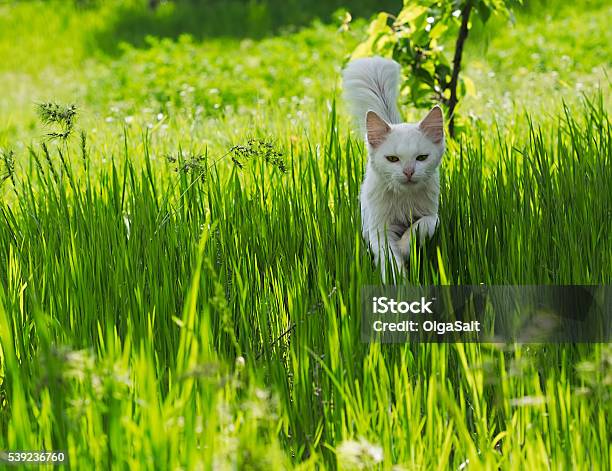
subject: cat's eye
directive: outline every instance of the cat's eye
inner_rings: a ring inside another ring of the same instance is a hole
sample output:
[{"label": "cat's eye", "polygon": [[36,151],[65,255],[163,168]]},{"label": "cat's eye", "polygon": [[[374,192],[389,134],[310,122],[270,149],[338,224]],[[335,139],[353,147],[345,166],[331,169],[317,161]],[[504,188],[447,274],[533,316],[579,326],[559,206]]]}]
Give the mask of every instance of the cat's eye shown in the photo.
[{"label": "cat's eye", "polygon": [[423,155],[418,155],[416,158],[417,161],[425,161],[428,157],[430,155],[426,154],[421,154]]},{"label": "cat's eye", "polygon": [[389,156],[385,156],[388,161],[391,162],[398,162],[399,160],[400,159],[396,156],[392,155],[387,155]]}]

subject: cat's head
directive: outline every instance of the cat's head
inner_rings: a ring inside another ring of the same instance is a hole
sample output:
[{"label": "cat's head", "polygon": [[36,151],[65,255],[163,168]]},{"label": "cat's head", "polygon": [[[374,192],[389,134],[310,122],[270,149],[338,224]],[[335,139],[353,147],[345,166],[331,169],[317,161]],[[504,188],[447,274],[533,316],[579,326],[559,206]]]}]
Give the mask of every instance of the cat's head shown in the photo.
[{"label": "cat's head", "polygon": [[430,179],[436,172],[445,149],[444,136],[444,122],[441,107],[435,106],[421,122],[413,123],[389,124],[373,111],[368,111],[366,115],[366,138],[369,149],[370,166],[389,187],[401,191],[409,191],[417,188]]}]

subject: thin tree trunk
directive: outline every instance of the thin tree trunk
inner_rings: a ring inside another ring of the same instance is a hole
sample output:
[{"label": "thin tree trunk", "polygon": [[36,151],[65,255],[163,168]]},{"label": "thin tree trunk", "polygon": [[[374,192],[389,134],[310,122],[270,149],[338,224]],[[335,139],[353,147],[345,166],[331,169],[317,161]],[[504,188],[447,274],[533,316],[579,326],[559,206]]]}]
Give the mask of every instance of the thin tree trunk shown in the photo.
[{"label": "thin tree trunk", "polygon": [[464,44],[469,32],[469,19],[473,5],[473,0],[468,0],[461,12],[461,16],[462,20],[456,43],[455,52],[453,60],[453,67],[451,79],[449,86],[450,90],[449,109],[449,133],[451,137],[454,137],[454,112],[458,101],[457,94],[457,88],[463,50]]}]

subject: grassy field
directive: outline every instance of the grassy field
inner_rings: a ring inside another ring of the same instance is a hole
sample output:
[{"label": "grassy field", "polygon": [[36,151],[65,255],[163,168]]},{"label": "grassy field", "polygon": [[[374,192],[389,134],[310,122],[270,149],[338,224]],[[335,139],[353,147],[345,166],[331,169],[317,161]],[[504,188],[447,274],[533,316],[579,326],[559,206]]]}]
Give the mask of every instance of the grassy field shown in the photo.
[{"label": "grassy field", "polygon": [[[292,28],[290,18],[271,14],[273,3],[251,2],[245,27],[235,26],[233,6],[218,20],[181,23],[169,4],[156,13],[113,4],[76,9],[67,2],[0,3],[0,135],[2,186],[0,208],[0,450],[64,450],[72,469],[611,469],[610,427],[612,350],[609,345],[365,344],[360,341],[361,287],[381,282],[360,234],[358,196],[365,156],[359,137],[351,134],[339,98],[339,70],[365,34],[366,22],[356,16],[348,31],[338,31],[340,13],[302,11]],[[477,91],[460,105],[465,121],[457,140],[449,143],[442,170],[441,225],[433,240],[413,252],[406,282],[426,284],[608,284],[612,283],[612,130],[608,113],[612,8],[602,1],[531,2],[517,14],[514,27],[497,18],[489,31],[475,30],[466,56],[466,73],[474,80]],[[76,121],[67,140],[47,136],[67,129],[36,105],[43,102],[76,103]],[[366,15],[377,9],[361,1],[357,10]],[[147,31],[168,39],[146,38]]]}]

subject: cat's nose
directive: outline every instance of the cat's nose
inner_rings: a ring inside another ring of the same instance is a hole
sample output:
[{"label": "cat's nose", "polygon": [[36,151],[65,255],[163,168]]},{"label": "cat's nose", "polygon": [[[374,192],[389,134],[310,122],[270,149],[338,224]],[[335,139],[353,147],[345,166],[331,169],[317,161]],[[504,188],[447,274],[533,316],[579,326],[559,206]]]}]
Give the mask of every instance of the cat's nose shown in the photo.
[{"label": "cat's nose", "polygon": [[408,181],[410,181],[414,173],[414,169],[412,168],[404,168],[403,172],[405,176],[406,176]]}]

